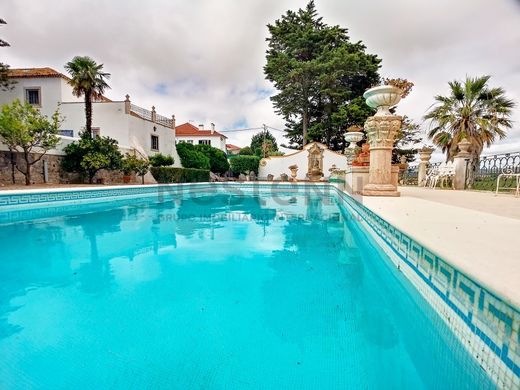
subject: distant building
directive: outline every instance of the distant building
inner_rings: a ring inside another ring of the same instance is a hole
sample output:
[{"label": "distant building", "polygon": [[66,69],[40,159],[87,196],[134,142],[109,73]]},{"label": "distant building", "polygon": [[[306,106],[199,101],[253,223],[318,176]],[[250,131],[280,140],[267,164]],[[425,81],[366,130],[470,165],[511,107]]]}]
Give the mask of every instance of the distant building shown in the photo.
[{"label": "distant building", "polygon": [[226,152],[226,141],[227,137],[223,134],[215,130],[215,125],[211,123],[211,130],[205,130],[203,124],[201,124],[197,127],[190,123],[184,123],[176,127],[175,133],[176,133],[176,143],[184,142],[192,144],[203,144],[210,145],[223,151]]},{"label": "distant building", "polygon": [[226,144],[226,148],[228,156],[229,155],[238,155],[240,151],[242,148],[238,146],[231,144]]}]

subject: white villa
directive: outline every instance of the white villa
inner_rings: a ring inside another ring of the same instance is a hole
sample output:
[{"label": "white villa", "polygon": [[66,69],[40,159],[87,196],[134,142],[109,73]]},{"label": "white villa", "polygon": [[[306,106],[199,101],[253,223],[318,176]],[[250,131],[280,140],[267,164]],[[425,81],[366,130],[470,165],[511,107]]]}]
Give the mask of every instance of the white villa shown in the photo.
[{"label": "white villa", "polygon": [[[173,155],[178,166],[179,162],[175,147],[175,116],[167,118],[156,113],[153,106],[151,111],[131,104],[128,94],[125,100],[113,101],[105,97],[93,103],[93,135],[108,136],[117,140],[122,151],[136,150],[143,155],[149,156],[159,152],[164,154]],[[78,139],[80,131],[85,127],[84,99],[72,95],[72,88],[68,83],[69,77],[51,68],[29,68],[27,69],[11,69],[8,76],[16,82],[12,91],[0,91],[0,105],[10,103],[16,99],[28,102],[39,108],[44,115],[51,117],[57,107],[64,118],[61,128],[62,141],[56,150],[50,151],[49,155],[62,155],[64,146]],[[0,144],[0,150],[7,150],[6,146]]]},{"label": "white villa", "polygon": [[177,143],[182,142],[193,144],[206,144],[219,149],[226,153],[227,152],[226,145],[226,141],[227,137],[223,134],[215,130],[215,124],[211,123],[211,130],[205,130],[203,124],[201,124],[197,127],[189,123],[184,123],[176,127],[176,137]]}]

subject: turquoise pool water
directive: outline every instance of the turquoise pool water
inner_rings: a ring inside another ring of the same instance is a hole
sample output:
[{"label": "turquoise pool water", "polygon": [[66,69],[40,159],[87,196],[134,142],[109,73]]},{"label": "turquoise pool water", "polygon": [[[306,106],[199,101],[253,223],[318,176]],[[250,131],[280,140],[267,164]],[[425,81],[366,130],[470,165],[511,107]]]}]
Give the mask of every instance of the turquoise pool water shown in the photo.
[{"label": "turquoise pool water", "polygon": [[160,202],[155,198],[109,202],[105,204],[76,206],[56,211],[55,216],[0,225],[0,389],[159,389],[404,389],[493,389],[486,375],[435,313],[373,243],[337,197],[331,194],[268,194],[242,195],[204,193]]}]

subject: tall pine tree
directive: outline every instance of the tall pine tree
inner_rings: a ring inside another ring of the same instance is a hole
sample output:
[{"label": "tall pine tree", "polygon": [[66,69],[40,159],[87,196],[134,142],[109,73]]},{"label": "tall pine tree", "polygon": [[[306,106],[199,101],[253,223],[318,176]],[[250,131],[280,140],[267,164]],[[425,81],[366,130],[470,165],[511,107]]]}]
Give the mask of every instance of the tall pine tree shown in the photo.
[{"label": "tall pine tree", "polygon": [[305,8],[297,11],[289,11],[273,24],[268,25],[270,35],[267,39],[268,47],[264,71],[267,79],[273,83],[278,92],[271,99],[276,110],[286,121],[286,136],[289,140],[289,147],[300,147],[310,141],[321,141],[334,150],[342,150],[345,145],[343,135],[346,128],[352,125],[362,125],[365,119],[375,112],[365,104],[362,95],[366,89],[380,81],[378,71],[381,60],[375,55],[367,54],[365,46],[360,42],[352,43],[345,29],[338,26],[330,26],[324,23],[317,13],[314,1],[310,1]]}]

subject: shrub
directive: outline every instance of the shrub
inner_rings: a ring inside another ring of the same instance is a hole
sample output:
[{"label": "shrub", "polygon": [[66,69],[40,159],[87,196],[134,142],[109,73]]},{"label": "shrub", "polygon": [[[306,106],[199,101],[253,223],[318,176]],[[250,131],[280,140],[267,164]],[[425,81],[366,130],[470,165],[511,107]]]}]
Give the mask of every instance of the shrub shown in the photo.
[{"label": "shrub", "polygon": [[231,160],[231,169],[233,173],[237,175],[242,173],[245,174],[249,173],[250,171],[254,171],[257,175],[259,166],[260,158],[256,156],[245,156],[237,156]]},{"label": "shrub", "polygon": [[151,166],[155,167],[168,166],[173,165],[174,161],[173,157],[169,155],[165,155],[160,153],[158,153],[148,158],[149,159]]},{"label": "shrub", "polygon": [[210,168],[210,160],[205,154],[200,151],[196,149],[194,145],[182,142],[184,143],[179,143],[176,147],[183,167],[186,168],[202,169],[209,170]]},{"label": "shrub", "polygon": [[209,170],[195,169],[189,168],[161,167],[152,167],[150,170],[153,176],[158,183],[178,183],[201,182],[208,182],[210,179],[210,174]]},{"label": "shrub", "polygon": [[247,146],[239,150],[239,155],[254,155],[253,150],[248,146]]},{"label": "shrub", "polygon": [[95,175],[100,169],[115,170],[121,169],[123,156],[119,150],[117,141],[109,137],[99,137],[91,138],[89,134],[83,133],[79,141],[71,143],[64,148],[65,156],[62,162],[63,169],[68,172],[76,172],[87,175],[90,183],[92,184]]},{"label": "shrub", "polygon": [[216,148],[209,145],[196,145],[194,150],[201,152],[209,158],[210,162],[210,170],[215,173],[222,174],[228,171],[230,167],[226,154],[221,150]]},{"label": "shrub", "polygon": [[144,185],[144,177],[148,171],[150,166],[150,162],[148,160],[139,158],[132,154],[127,153],[124,158],[122,162],[122,170],[125,175],[130,175],[133,173],[135,173],[142,178],[142,182]]}]

